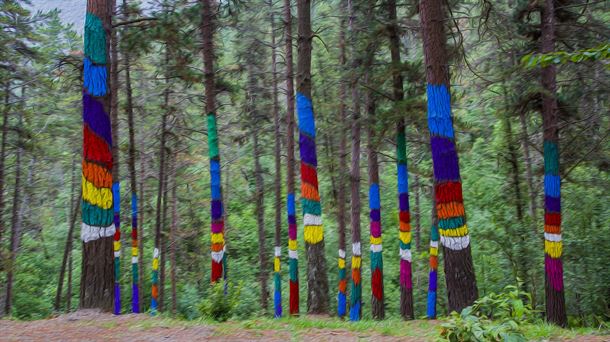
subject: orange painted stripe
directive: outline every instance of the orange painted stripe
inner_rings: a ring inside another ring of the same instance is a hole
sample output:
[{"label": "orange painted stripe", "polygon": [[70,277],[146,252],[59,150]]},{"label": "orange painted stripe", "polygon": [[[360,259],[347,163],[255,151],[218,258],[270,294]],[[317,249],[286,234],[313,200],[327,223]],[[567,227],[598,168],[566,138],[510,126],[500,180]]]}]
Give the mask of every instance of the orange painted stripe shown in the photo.
[{"label": "orange painted stripe", "polygon": [[355,285],[360,284],[361,278],[361,271],[360,273],[359,269],[353,269],[352,272],[352,279]]},{"label": "orange painted stripe", "polygon": [[157,297],[158,299],[158,289],[157,285],[152,285],[152,297],[156,299]]},{"label": "orange painted stripe", "polygon": [[211,250],[215,252],[218,252],[223,250],[224,244],[212,244],[211,246]]},{"label": "orange painted stripe", "polygon": [[82,162],[82,174],[89,182],[93,184],[98,188],[112,188],[112,176],[109,170],[97,164],[88,162],[84,160]]},{"label": "orange painted stripe", "polygon": [[339,283],[339,291],[343,293],[347,292],[346,291],[347,285],[347,281],[346,279],[342,279]]},{"label": "orange painted stripe", "polygon": [[438,267],[438,258],[435,256],[431,256],[430,259],[430,267],[433,269],[437,269]]},{"label": "orange painted stripe", "polygon": [[318,191],[315,187],[310,184],[306,183],[302,183],[301,190],[301,194],[303,198],[315,201],[320,201],[320,196]]},{"label": "orange painted stripe", "polygon": [[559,234],[561,233],[561,226],[557,225],[544,225],[544,230],[546,233]]},{"label": "orange painted stripe", "polygon": [[465,212],[464,208],[463,203],[455,202],[448,203],[443,203],[437,204],[437,211],[439,219],[445,219],[454,217],[465,216]]},{"label": "orange painted stripe", "polygon": [[407,232],[411,231],[411,226],[409,222],[405,222],[401,221],[399,227],[400,231]]}]

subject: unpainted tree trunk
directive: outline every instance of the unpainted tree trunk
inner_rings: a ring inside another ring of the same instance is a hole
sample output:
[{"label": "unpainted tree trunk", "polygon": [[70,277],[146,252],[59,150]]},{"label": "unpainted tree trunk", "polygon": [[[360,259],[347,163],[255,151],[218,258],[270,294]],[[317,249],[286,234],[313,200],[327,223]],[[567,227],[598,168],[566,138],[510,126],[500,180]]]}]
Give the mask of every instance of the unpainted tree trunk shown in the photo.
[{"label": "unpainted tree trunk", "polygon": [[[175,315],[177,311],[177,257],[176,259],[177,251],[177,237],[179,220],[178,213],[177,182],[177,156],[174,155],[171,159],[172,168],[171,198],[171,222],[169,239],[170,259],[171,295],[171,312]],[[176,151],[178,151],[176,146]]]},{"label": "unpainted tree trunk", "polygon": [[[4,85],[4,99],[3,108],[2,134],[0,146],[0,241],[2,241],[5,226],[3,218],[4,210],[4,195],[5,173],[5,165],[7,141],[8,136],[9,116],[11,110],[10,101],[10,81],[6,81]],[[0,262],[4,264],[2,255],[0,255]],[[4,270],[4,266],[0,266],[0,269]]]}]

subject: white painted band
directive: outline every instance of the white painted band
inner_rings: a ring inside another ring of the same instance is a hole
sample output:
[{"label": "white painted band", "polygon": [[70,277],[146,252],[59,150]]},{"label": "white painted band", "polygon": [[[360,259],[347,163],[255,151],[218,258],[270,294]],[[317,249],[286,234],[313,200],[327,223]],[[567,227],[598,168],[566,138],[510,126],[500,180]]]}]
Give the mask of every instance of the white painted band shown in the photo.
[{"label": "white painted band", "polygon": [[382,250],[382,245],[380,244],[371,244],[370,247],[370,251],[373,252],[381,252]]},{"label": "white painted band", "polygon": [[353,255],[361,255],[361,243],[359,242],[352,244],[352,251]]},{"label": "white painted band", "polygon": [[289,258],[294,259],[298,259],[298,252],[295,250],[289,250],[288,253]]},{"label": "white painted band", "polygon": [[562,237],[561,234],[557,234],[547,233],[545,231],[544,236],[547,241],[556,242],[562,241]]},{"label": "white painted band", "polygon": [[305,226],[309,225],[318,226],[322,225],[322,220],[321,216],[309,214],[305,214],[303,218],[303,223]]},{"label": "white painted band", "polygon": [[459,237],[449,237],[441,236],[440,239],[441,243],[443,246],[452,250],[461,250],[468,247],[469,245],[470,240],[468,234],[467,236]]},{"label": "white painted band", "polygon": [[346,256],[346,254],[345,250],[341,249],[339,249],[338,252],[339,257],[344,259]]},{"label": "white painted band", "polygon": [[223,251],[217,252],[211,252],[211,256],[214,261],[218,263],[222,262],[224,255],[224,249]]},{"label": "white painted band", "polygon": [[281,255],[281,247],[277,246],[275,248],[275,255],[276,257],[280,257]]},{"label": "white painted band", "polygon": [[399,254],[402,260],[405,260],[411,262],[412,258],[411,250],[405,249],[400,249],[399,252]]},{"label": "white painted band", "polygon": [[82,223],[81,232],[81,238],[83,242],[87,242],[96,240],[100,238],[112,236],[115,234],[116,229],[114,223],[106,227],[91,226],[84,223]]}]

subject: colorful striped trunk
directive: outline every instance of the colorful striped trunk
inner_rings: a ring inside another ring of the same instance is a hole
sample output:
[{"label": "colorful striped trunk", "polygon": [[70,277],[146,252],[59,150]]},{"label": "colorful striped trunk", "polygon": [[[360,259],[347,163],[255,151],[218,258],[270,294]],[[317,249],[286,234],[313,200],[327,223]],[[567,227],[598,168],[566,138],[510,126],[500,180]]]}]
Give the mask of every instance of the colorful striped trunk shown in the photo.
[{"label": "colorful striped trunk", "polygon": [[346,262],[346,254],[344,249],[339,249],[338,254],[338,277],[339,281],[338,288],[338,304],[337,311],[338,317],[343,318],[346,314],[346,293],[347,285]]},{"label": "colorful striped trunk", "polygon": [[[81,238],[84,243],[83,250],[83,271],[81,287],[81,306],[85,308],[90,307],[106,307],[107,299],[102,297],[108,294],[113,281],[109,278],[98,279],[97,273],[109,271],[107,267],[112,268],[112,248],[104,240],[114,236],[114,251],[120,250],[119,233],[114,210],[118,205],[118,200],[113,204],[113,194],[119,189],[114,186],[111,171],[113,167],[111,121],[108,114],[110,95],[108,88],[108,72],[107,57],[108,45],[106,31],[104,24],[109,22],[109,4],[103,1],[88,3],[84,31],[85,41],[83,87],[83,150],[82,173],[82,221]],[[115,266],[111,277],[115,279],[114,288],[114,313],[120,312],[120,301],[118,281],[118,255],[114,262]],[[92,281],[100,281],[104,284],[93,284]]]},{"label": "colorful striped trunk", "polygon": [[160,261],[159,257],[160,257],[158,248],[154,248],[153,254],[152,265],[152,273],[151,278],[152,276],[151,293],[151,308],[150,306],[151,315],[156,315],[158,307],[159,301],[158,303],[159,297],[159,269]]},{"label": "colorful striped trunk", "polygon": [[278,318],[282,318],[282,308],[281,287],[281,258],[280,260],[281,252],[281,246],[275,246],[274,266],[274,317]]},{"label": "colorful striped trunk", "polygon": [[361,246],[360,242],[356,242],[352,244],[352,258],[351,263],[352,273],[352,277],[350,297],[350,321],[359,321],[361,317],[362,286],[361,281],[361,263],[362,259],[361,254]]},{"label": "colorful striped trunk", "polygon": [[287,198],[288,232],[289,237],[288,244],[289,268],[289,285],[290,297],[289,310],[291,315],[295,315],[299,314],[299,291],[298,268],[297,236],[296,210],[295,203],[295,197],[294,193],[288,193]]},{"label": "colorful striped trunk", "polygon": [[412,264],[411,241],[412,237],[410,221],[408,184],[408,175],[406,149],[406,140],[404,122],[400,121],[397,127],[396,144],[398,191],[399,217],[399,244],[400,266],[400,290],[401,296],[400,303],[400,308],[401,316],[405,319],[413,319],[412,270]]},{"label": "colorful striped trunk", "polygon": [[132,271],[132,313],[140,313],[139,296],[139,263],[138,265],[139,257],[138,234],[138,214],[137,193],[133,190],[131,201],[132,225],[131,235],[132,241],[131,255],[132,255],[131,261]]},{"label": "colorful striped trunk", "polygon": [[437,297],[437,290],[438,268],[438,250],[439,234],[438,229],[434,221],[431,225],[430,239],[429,258],[429,264],[430,268],[429,277],[429,283],[427,301],[427,319],[435,319],[437,315],[436,309]]},{"label": "colorful striped trunk", "polygon": [[383,303],[384,299],[383,286],[383,269],[382,246],[381,226],[380,217],[380,202],[379,185],[376,183],[372,183],[369,188],[370,227],[370,246],[371,268],[371,282],[372,298],[371,296],[372,306],[374,311],[381,310],[378,312],[373,312],[374,318],[383,319]]},{"label": "colorful striped trunk", "polygon": [[216,117],[214,113],[207,114],[208,134],[208,141],[210,165],[211,201],[211,251],[212,263],[211,280],[213,283],[219,280],[223,277],[224,254],[225,250],[223,206],[222,201],[220,164]]},{"label": "colorful striped trunk", "polygon": [[544,154],[545,172],[544,181],[545,203],[545,223],[544,227],[545,249],[545,262],[546,278],[548,285],[550,291],[563,292],[563,269],[561,260],[562,250],[561,225],[561,216],[559,162],[559,156],[557,143],[550,141],[544,141]]},{"label": "colorful striped trunk", "polygon": [[115,315],[119,315],[121,311],[120,279],[120,260],[121,250],[120,217],[120,184],[118,180],[112,185],[113,199],[113,205],[115,232],[113,239],[114,265],[114,309],[113,311]]}]

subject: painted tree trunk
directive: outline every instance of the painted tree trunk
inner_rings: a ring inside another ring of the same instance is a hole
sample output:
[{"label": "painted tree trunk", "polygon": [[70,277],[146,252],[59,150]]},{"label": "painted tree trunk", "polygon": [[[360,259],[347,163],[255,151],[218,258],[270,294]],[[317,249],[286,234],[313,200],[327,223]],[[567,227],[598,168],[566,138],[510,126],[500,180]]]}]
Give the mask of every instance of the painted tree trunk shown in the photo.
[{"label": "painted tree trunk", "polygon": [[[111,101],[110,110],[110,114],[112,130],[112,152],[113,162],[112,173],[113,183],[112,187],[113,195],[113,205],[114,221],[116,230],[114,236],[113,248],[114,256],[114,302],[113,313],[118,316],[121,312],[121,289],[120,285],[121,247],[120,214],[120,176],[119,159],[119,137],[118,104],[119,75],[118,66],[118,51],[117,30],[112,27],[110,41],[111,54],[110,75]],[[116,7],[116,0],[112,0],[112,11],[113,17]]]},{"label": "painted tree trunk", "polygon": [[108,87],[109,37],[111,22],[112,0],[88,0],[84,32],[85,39],[83,101],[83,134],[82,217],[81,239],[83,243],[83,250],[80,295],[80,308],[99,308],[109,312],[113,306],[113,285],[115,277],[113,266],[113,237],[116,232],[113,209],[113,181],[111,171],[113,167],[112,146],[112,132],[109,114],[111,94]]},{"label": "painted tree trunk", "polygon": [[[179,220],[178,213],[177,181],[177,157],[175,154],[171,159],[172,180],[171,185],[171,218],[169,238],[170,269],[171,293],[171,312],[175,315],[177,311],[177,247],[178,221]],[[176,153],[177,151],[177,145],[176,147]]]},{"label": "painted tree trunk", "polygon": [[427,71],[428,120],[433,163],[437,213],[439,222],[440,241],[443,247],[449,311],[460,311],[474,302],[478,295],[467,226],[462,194],[462,187],[451,112],[448,63],[444,25],[444,11],[440,0],[422,0],[419,5],[423,31],[425,64]]},{"label": "painted tree trunk", "polygon": [[[337,213],[338,235],[338,282],[337,313],[338,317],[342,318],[346,315],[347,303],[347,283],[348,281],[346,269],[346,238],[345,234],[346,228],[346,185],[345,178],[340,175],[337,178]],[[340,11],[341,17],[339,37],[339,63],[343,74],[346,66],[346,40],[345,36],[346,26],[346,14],[347,16],[346,1],[340,1]],[[348,171],[347,160],[347,135],[346,126],[340,129],[339,154],[339,160],[338,167],[341,173]],[[346,79],[342,75],[339,87],[339,119],[342,124],[347,125],[346,88]]]},{"label": "painted tree trunk", "polygon": [[[399,244],[400,266],[399,276],[400,292],[400,312],[403,319],[414,319],[413,306],[412,272],[411,235],[410,215],[408,185],[408,175],[406,149],[406,144],[405,125],[404,120],[400,119],[397,124],[396,133],[396,150],[398,189],[399,225]],[[388,29],[390,45],[390,52],[392,64],[393,88],[393,100],[397,103],[403,100],[404,96],[403,91],[403,78],[400,72],[401,59],[400,58],[400,47],[399,30],[395,0],[390,0],[387,4],[388,15],[390,23]]]},{"label": "painted tree trunk", "polygon": [[362,276],[361,267],[362,263],[361,244],[361,232],[360,213],[361,209],[360,196],[360,133],[361,129],[360,114],[360,96],[358,88],[358,77],[357,70],[359,67],[359,61],[356,57],[355,22],[355,8],[352,0],[348,0],[349,21],[348,25],[348,29],[350,33],[350,42],[352,54],[350,87],[351,91],[353,108],[351,134],[351,164],[350,168],[351,210],[351,226],[352,248],[351,270],[350,307],[350,312],[349,317],[350,321],[360,321],[362,310]]},{"label": "painted tree trunk", "polygon": [[[545,221],[544,225],[545,265],[546,320],[563,327],[567,326],[567,320],[563,287],[562,247],[561,226],[561,200],[560,189],[561,185],[559,163],[559,126],[557,102],[555,97],[556,91],[556,67],[552,65],[542,69],[542,105],[544,152],[544,165]],[[554,51],[555,46],[555,9],[553,0],[545,0],[545,6],[542,12],[542,53],[549,53]]]},{"label": "painted tree trunk", "polygon": [[293,64],[292,49],[292,25],[291,0],[284,0],[284,25],[286,76],[286,99],[287,103],[286,120],[286,144],[287,156],[286,160],[287,168],[287,199],[288,243],[289,271],[289,314],[294,315],[299,315],[299,292],[298,269],[297,234],[296,208],[295,201],[295,160],[294,151],[295,147],[294,136],[294,113],[295,109],[294,96]]},{"label": "painted tree trunk", "polygon": [[306,247],[308,268],[307,276],[308,280],[308,314],[319,314],[328,313],[329,300],[327,272],[324,245],[324,236],[322,222],[322,213],[318,186],[316,144],[315,140],[316,132],[313,106],[311,96],[311,55],[313,34],[311,28],[311,0],[298,0],[297,4],[298,14],[298,49],[297,72],[297,96],[296,94],[299,134],[299,142],[301,162],[301,187],[304,233],[304,238]]},{"label": "painted tree trunk", "polygon": [[[125,78],[126,110],[129,136],[128,165],[131,194],[131,263],[132,277],[132,313],[138,313],[141,311],[140,302],[140,296],[141,288],[140,283],[139,250],[138,227],[138,207],[137,184],[135,162],[136,164],[135,128],[133,108],[133,98],[131,82],[131,58],[129,49],[125,49],[123,55]],[[127,1],[123,0],[123,8],[124,20],[128,20]]]},{"label": "painted tree trunk", "polygon": [[205,89],[208,141],[208,145],[210,165],[211,207],[211,257],[212,261],[211,274],[211,282],[214,283],[223,277],[225,259],[224,220],[224,210],[222,202],[221,173],[216,111],[215,90],[214,59],[214,45],[213,40],[215,20],[215,10],[212,9],[212,0],[201,0],[202,8],[202,20],[201,29],[203,50],[203,57],[205,81]]},{"label": "painted tree trunk", "polygon": [[274,181],[275,232],[274,236],[275,240],[273,270],[274,268],[274,317],[278,318],[282,316],[281,276],[281,212],[282,208],[281,187],[281,145],[280,122],[278,98],[278,85],[277,74],[275,26],[275,13],[272,3],[270,3],[271,19],[270,17],[271,25],[272,67],[273,106],[274,134],[275,138],[274,143],[274,160],[275,164]]},{"label": "painted tree trunk", "polygon": [[429,274],[429,279],[427,299],[427,319],[436,319],[437,315],[436,305],[437,303],[437,297],[438,263],[438,250],[439,242],[438,219],[436,208],[437,207],[436,198],[433,186],[432,203],[431,228],[430,233],[429,260],[429,265],[430,269]]}]

